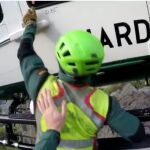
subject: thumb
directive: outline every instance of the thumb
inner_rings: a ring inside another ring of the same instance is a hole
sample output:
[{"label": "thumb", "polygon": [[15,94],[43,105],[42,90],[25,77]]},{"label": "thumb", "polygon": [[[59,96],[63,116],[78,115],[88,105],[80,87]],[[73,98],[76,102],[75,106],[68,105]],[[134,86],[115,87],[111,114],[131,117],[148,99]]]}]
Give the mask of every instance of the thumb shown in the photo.
[{"label": "thumb", "polygon": [[28,12],[29,14],[32,13],[32,9],[28,9]]},{"label": "thumb", "polygon": [[34,7],[31,7],[31,9],[32,13],[36,13],[36,11]]},{"label": "thumb", "polygon": [[66,101],[63,100],[61,107],[61,113],[63,117],[66,117],[67,106]]}]

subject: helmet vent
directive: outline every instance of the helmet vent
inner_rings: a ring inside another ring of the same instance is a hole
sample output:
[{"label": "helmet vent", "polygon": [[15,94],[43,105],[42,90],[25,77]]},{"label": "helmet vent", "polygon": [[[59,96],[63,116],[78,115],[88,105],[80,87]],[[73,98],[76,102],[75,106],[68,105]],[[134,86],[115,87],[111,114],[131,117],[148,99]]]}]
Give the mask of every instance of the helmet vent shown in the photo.
[{"label": "helmet vent", "polygon": [[57,54],[60,59],[60,56],[58,52],[57,53]]},{"label": "helmet vent", "polygon": [[68,65],[73,66],[75,66],[75,63],[68,63]]},{"label": "helmet vent", "polygon": [[68,50],[64,52],[63,55],[64,57],[69,56],[71,55],[69,51]]},{"label": "helmet vent", "polygon": [[91,55],[92,58],[98,58],[97,54],[93,53]]},{"label": "helmet vent", "polygon": [[65,42],[61,43],[60,48],[62,51],[62,48],[66,45],[63,43]]},{"label": "helmet vent", "polygon": [[75,68],[74,68],[71,70],[75,73],[73,74],[78,74],[78,70]]},{"label": "helmet vent", "polygon": [[87,69],[87,71],[93,71],[94,69],[95,68],[91,68]]},{"label": "helmet vent", "polygon": [[94,65],[100,63],[97,61],[94,61],[90,62],[86,62],[86,65]]}]

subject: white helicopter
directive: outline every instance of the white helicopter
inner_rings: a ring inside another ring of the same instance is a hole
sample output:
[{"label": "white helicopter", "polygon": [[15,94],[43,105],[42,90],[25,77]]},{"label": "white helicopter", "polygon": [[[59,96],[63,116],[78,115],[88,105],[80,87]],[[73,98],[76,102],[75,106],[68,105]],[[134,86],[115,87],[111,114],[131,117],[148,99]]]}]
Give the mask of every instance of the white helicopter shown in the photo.
[{"label": "white helicopter", "polygon": [[[7,132],[13,133],[11,124],[14,123],[35,124],[34,116],[31,116],[26,118],[20,115],[16,115],[12,109],[16,109],[18,105],[28,99],[27,93],[24,84],[17,57],[17,51],[19,46],[20,38],[24,30],[22,26],[22,18],[23,16],[29,8],[34,6],[37,11],[38,19],[38,23],[37,23],[39,31],[37,34],[34,45],[36,51],[43,60],[46,66],[51,73],[57,75],[58,67],[54,54],[55,44],[59,37],[64,34],[64,33],[74,29],[82,29],[97,36],[104,46],[105,52],[105,59],[101,69],[98,73],[93,76],[93,85],[97,86],[136,79],[140,79],[144,78],[148,81],[150,74],[150,18],[150,1],[69,1],[37,1],[34,5],[29,1],[1,1],[0,4],[0,68],[0,99],[4,100],[13,99],[14,101],[10,106],[9,112],[11,116],[0,116],[0,122],[8,125]],[[33,145],[19,143],[14,141],[13,136],[5,140],[1,140],[0,143],[3,144],[20,148],[32,149]],[[150,149],[150,138],[148,137],[143,143],[133,146],[133,145],[129,147],[128,144],[124,144],[124,149]],[[142,110],[136,110],[135,113],[142,121],[150,121],[150,109],[144,109]],[[121,145],[125,142],[120,138],[116,139],[107,139],[110,143],[117,142]],[[107,145],[103,140],[102,140],[97,141],[103,145],[105,150]],[[19,100],[18,103],[14,100]]]}]

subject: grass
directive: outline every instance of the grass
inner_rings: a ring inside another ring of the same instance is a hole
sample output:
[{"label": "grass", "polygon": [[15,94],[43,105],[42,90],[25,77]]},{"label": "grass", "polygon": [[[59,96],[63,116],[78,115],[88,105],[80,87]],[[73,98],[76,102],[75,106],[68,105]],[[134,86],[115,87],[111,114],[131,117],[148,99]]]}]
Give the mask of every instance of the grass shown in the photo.
[{"label": "grass", "polygon": [[[119,90],[122,89],[122,86],[123,88],[125,84],[130,83],[136,88],[139,89],[143,87],[147,86],[146,83],[146,81],[144,80],[135,80],[137,81],[126,82],[115,84],[110,85],[101,87],[102,90],[106,92],[106,93],[110,95],[111,93],[117,91],[119,88]],[[150,81],[149,82],[150,84]]]},{"label": "grass", "polygon": [[120,84],[115,84],[107,86],[102,87],[103,92],[104,90],[109,96],[112,92],[116,92],[115,91],[122,88],[124,84],[118,83]]},{"label": "grass", "polygon": [[[123,83],[115,84],[107,86],[101,87],[102,90],[106,92],[106,93],[110,95],[113,91],[114,92],[119,89],[119,90],[127,83],[125,82]],[[147,85],[146,84],[145,80],[140,80],[136,81],[132,81],[128,83],[130,83],[136,88],[138,89],[143,87]],[[5,134],[5,128],[3,124],[0,124],[0,137],[4,136]],[[4,146],[0,146],[0,150],[18,150],[17,148],[13,148]],[[20,132],[19,128],[20,130],[19,126],[15,126],[17,127],[17,131],[18,133]],[[149,82],[150,84],[150,79]]]},{"label": "grass", "polygon": [[17,150],[19,149],[8,147],[4,146],[0,146],[0,150]]},{"label": "grass", "polygon": [[[3,137],[5,134],[5,128],[3,124],[0,124],[0,137]],[[2,145],[0,146],[0,150],[18,150],[15,148],[7,147]]]}]

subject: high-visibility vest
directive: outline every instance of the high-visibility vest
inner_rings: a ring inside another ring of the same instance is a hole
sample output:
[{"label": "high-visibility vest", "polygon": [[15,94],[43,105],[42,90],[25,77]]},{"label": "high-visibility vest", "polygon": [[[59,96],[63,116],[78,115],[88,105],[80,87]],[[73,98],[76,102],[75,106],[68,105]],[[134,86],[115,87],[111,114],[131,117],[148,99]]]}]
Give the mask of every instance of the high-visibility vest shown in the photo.
[{"label": "high-visibility vest", "polygon": [[[57,149],[58,150],[92,150],[93,148],[93,139],[96,135],[96,134],[99,130],[104,124],[108,112],[109,104],[109,99],[107,94],[100,90],[89,86],[76,87],[69,84],[61,81],[57,79],[57,78],[53,76],[49,76],[47,80],[45,82],[40,90],[39,94],[45,90],[43,89],[49,89],[54,100],[56,105],[58,106],[58,110],[62,101],[65,100],[67,101],[67,115],[65,125],[61,132],[61,141]],[[37,108],[36,111],[36,118],[37,122],[40,122],[40,126],[39,123],[37,127],[38,137],[43,132],[47,132],[47,127],[46,122]]]}]

